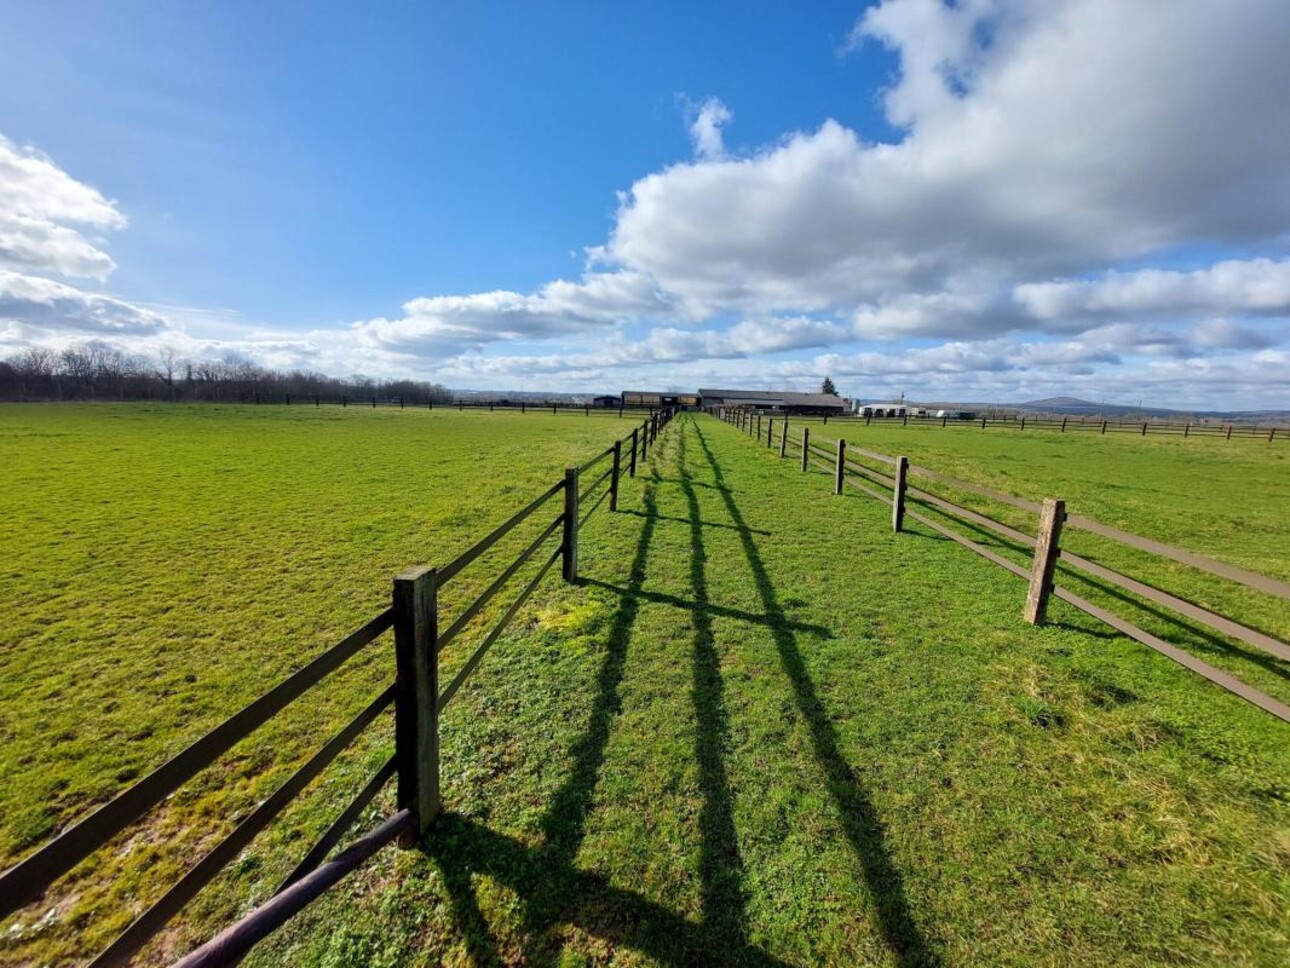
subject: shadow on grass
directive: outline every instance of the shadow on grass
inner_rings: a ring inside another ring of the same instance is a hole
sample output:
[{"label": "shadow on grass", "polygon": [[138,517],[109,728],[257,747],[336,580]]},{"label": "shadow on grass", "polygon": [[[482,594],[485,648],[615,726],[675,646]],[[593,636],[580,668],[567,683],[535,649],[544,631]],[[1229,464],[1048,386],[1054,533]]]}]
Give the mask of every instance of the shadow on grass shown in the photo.
[{"label": "shadow on grass", "polygon": [[902,878],[886,847],[884,828],[872,800],[841,752],[838,735],[810,677],[797,642],[785,618],[775,590],[751,532],[725,483],[722,469],[697,422],[687,420],[683,429],[692,430],[697,436],[727,510],[740,535],[743,549],[766,614],[777,619],[770,627],[783,668],[792,685],[796,703],[809,728],[816,760],[825,773],[829,790],[847,838],[859,862],[874,903],[878,924],[886,943],[901,965],[932,965],[940,963],[912,918]]},{"label": "shadow on grass", "polygon": [[693,611],[693,672],[692,695],[696,716],[695,753],[703,799],[699,819],[701,837],[700,870],[703,923],[723,951],[747,946],[743,869],[733,817],[733,798],[724,762],[724,751],[729,741],[729,728],[720,663],[715,644],[706,575],[706,552],[699,504],[687,463],[686,444],[688,433],[678,435],[678,463],[689,515],[691,540],[690,581],[697,607]]},{"label": "shadow on grass", "polygon": [[[693,526],[694,522],[692,519],[656,514],[651,515],[657,520],[681,523]],[[725,529],[735,529],[734,525],[723,523],[700,521],[701,527]],[[649,516],[644,512],[633,510],[623,510],[621,513],[639,517]],[[695,482],[687,482],[683,478],[681,482],[682,487],[693,491]],[[754,533],[765,536],[772,535],[770,531],[754,529]]]},{"label": "shadow on grass", "polygon": [[[572,750],[574,765],[541,819],[542,843],[532,846],[451,812],[441,815],[426,845],[427,853],[437,862],[471,960],[477,965],[509,964],[514,958],[503,958],[475,898],[471,874],[484,874],[511,888],[520,899],[529,940],[522,955],[525,964],[557,964],[561,959],[562,940],[548,929],[559,924],[572,925],[600,939],[644,952],[663,963],[679,965],[716,963],[775,967],[784,963],[745,942],[737,857],[732,880],[722,866],[734,841],[729,792],[722,766],[712,773],[711,750],[719,752],[724,718],[717,696],[713,703],[703,649],[711,646],[710,621],[705,644],[701,624],[696,622],[696,697],[702,726],[699,753],[704,784],[703,923],[697,924],[638,894],[613,886],[603,876],[576,868],[576,857],[584,836],[614,719],[621,707],[620,690],[629,645],[641,602],[650,600],[643,593],[649,550],[658,517],[654,489],[660,479],[654,465],[644,491],[644,523],[610,629],[586,731]],[[707,597],[700,562],[695,595]]]}]

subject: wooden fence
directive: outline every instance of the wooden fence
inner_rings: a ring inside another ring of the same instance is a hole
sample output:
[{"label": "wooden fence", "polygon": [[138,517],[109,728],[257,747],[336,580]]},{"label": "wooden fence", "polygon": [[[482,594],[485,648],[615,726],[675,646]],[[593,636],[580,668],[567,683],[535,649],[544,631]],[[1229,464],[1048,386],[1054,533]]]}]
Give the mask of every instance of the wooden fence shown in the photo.
[{"label": "wooden fence", "polygon": [[[907,414],[901,417],[875,417],[871,415],[843,414],[823,417],[823,422],[843,425],[862,422],[869,427],[875,420],[881,425],[926,427],[1010,430],[1043,430],[1061,433],[1087,432],[1103,435],[1110,433],[1125,433],[1139,436],[1220,437],[1224,439],[1241,438],[1275,441],[1290,441],[1290,427],[1279,425],[1260,426],[1255,423],[1222,423],[1218,424],[1151,420],[1128,420],[1097,417],[1036,417],[1016,415],[986,415],[967,420],[952,417],[912,416]],[[783,420],[781,415],[770,416],[753,411],[745,411],[755,423],[760,418]],[[730,409],[708,408],[709,412],[731,414],[736,411]]]},{"label": "wooden fence", "polygon": [[[432,824],[439,811],[439,720],[452,698],[558,560],[566,581],[578,578],[578,531],[606,500],[615,511],[622,472],[633,477],[673,412],[662,410],[580,466],[567,468],[561,479],[445,567],[412,569],[394,578],[391,606],[147,776],[0,875],[0,919],[43,896],[59,879],[141,818],[234,746],[385,633],[393,629],[396,678],[363,709],[93,960],[95,968],[125,964],[156,934],[389,706],[394,705],[394,752],[306,854],[268,902],[177,963],[187,967],[235,964],[250,948],[386,844],[398,837],[411,844]],[[538,536],[453,622],[442,622],[437,592],[519,525],[560,497],[560,510]],[[545,553],[539,569],[450,682],[440,690],[438,655],[530,559]],[[326,859],[361,813],[392,778],[397,778],[397,812],[330,860]],[[605,470],[583,487],[583,475],[604,463]]]},{"label": "wooden fence", "polygon": [[[408,409],[534,413],[593,415],[652,415],[672,409],[646,405],[608,405],[562,402],[494,400],[447,400],[430,397],[335,396],[312,394],[265,394],[243,391],[227,399],[177,401],[183,403],[225,405],[272,405],[316,407],[331,406],[364,409]],[[150,402],[169,403],[168,399]]]},{"label": "wooden fence", "polygon": [[[762,417],[742,410],[718,410],[716,416],[742,429],[784,457],[795,447],[803,473],[813,466],[830,473],[834,493],[841,494],[847,486],[892,506],[893,529],[899,533],[907,516],[1029,582],[1023,618],[1036,625],[1044,620],[1050,595],[1059,598],[1288,723],[1290,707],[1095,604],[1054,583],[1056,561],[1150,601],[1284,661],[1290,661],[1290,645],[1246,625],[1061,548],[1062,526],[1086,531],[1147,553],[1161,556],[1269,595],[1290,600],[1288,583],[1114,528],[1079,515],[1068,515],[1062,500],[1049,499],[1039,504],[909,463],[907,456],[893,456],[850,445],[843,439],[829,439],[804,426],[797,436],[790,433],[787,419]],[[976,494],[1038,515],[1036,534],[1031,535],[907,483],[910,475]],[[906,505],[912,500],[1035,551],[1029,570]],[[853,459],[851,455],[890,467],[891,473],[880,472]]]}]

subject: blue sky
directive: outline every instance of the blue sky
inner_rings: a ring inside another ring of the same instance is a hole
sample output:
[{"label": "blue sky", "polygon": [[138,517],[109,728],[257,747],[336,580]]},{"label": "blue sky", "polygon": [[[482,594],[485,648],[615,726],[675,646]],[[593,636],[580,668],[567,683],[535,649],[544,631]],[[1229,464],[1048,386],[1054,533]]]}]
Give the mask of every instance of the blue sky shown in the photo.
[{"label": "blue sky", "polygon": [[890,0],[885,3],[598,4],[272,4],[12,3],[0,13],[0,276],[0,354],[102,337],[145,355],[170,345],[191,358],[237,352],[276,366],[433,379],[455,387],[589,390],[724,383],[809,387],[831,373],[844,391],[871,399],[902,391],[923,399],[1022,399],[1060,393],[1201,407],[1290,406],[1289,111],[1276,94],[1290,83],[1278,38],[1290,35],[1290,8],[1284,2],[1199,0],[1127,5],[1099,0]]}]

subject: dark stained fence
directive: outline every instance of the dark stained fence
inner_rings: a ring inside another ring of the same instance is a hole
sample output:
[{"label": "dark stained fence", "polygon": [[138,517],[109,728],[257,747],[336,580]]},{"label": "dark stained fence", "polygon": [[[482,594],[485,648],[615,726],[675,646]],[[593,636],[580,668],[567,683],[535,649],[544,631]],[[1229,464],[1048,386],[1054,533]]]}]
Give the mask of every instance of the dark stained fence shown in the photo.
[{"label": "dark stained fence", "polygon": [[[565,578],[576,578],[576,532],[618,488],[624,444],[632,472],[673,412],[655,411],[629,434],[566,475],[443,568],[416,568],[393,579],[392,606],[219,725],[163,765],[0,875],[0,919],[43,896],[58,880],[146,814],[234,746],[387,632],[394,630],[396,678],[140,916],[91,962],[95,968],[123,965],[174,918],[194,896],[232,862],[250,842],[386,709],[395,706],[395,753],[324,832],[268,902],[180,961],[184,965],[234,965],[251,947],[390,841],[426,831],[439,811],[439,716],[558,560],[566,560]],[[440,632],[438,590],[557,496],[563,496],[562,510],[456,619]],[[530,560],[549,548],[543,562],[447,686],[439,690],[438,656]],[[331,859],[326,860],[363,810],[392,778],[398,780],[398,808],[394,816]],[[578,475],[609,459],[609,465],[584,491],[577,488]]]},{"label": "dark stained fence", "polygon": [[[903,517],[917,521],[1029,582],[1024,616],[1029,622],[1042,622],[1050,596],[1055,596],[1286,722],[1290,722],[1290,707],[1064,588],[1054,585],[1054,565],[1058,561],[1162,606],[1285,661],[1290,661],[1290,645],[1233,619],[1060,548],[1061,526],[1087,531],[1138,550],[1158,555],[1266,594],[1290,600],[1290,584],[1102,524],[1081,515],[1066,515],[1064,502],[1052,500],[1036,503],[912,464],[905,457],[882,454],[813,434],[805,426],[797,438],[790,437],[788,443],[800,451],[802,471],[812,466],[830,475],[836,493],[842,483],[893,507],[893,527],[900,532]],[[954,489],[979,495],[1039,515],[1036,537],[925,490],[907,485],[906,474],[943,484]],[[1030,570],[905,505],[911,498],[921,504],[1035,550]],[[735,427],[747,430],[746,415],[718,409],[714,415]],[[855,454],[894,468],[894,477],[848,458]]]}]

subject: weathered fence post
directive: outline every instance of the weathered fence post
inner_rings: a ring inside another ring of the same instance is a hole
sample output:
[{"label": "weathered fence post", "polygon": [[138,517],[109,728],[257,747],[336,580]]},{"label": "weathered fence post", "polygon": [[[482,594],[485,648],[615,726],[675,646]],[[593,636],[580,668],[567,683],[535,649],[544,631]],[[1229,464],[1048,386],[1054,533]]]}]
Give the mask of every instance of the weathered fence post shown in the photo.
[{"label": "weathered fence post", "polygon": [[801,471],[806,473],[808,469],[809,453],[809,438],[810,434],[809,427],[803,427],[801,463]]},{"label": "weathered fence post", "polygon": [[347,408],[347,401],[346,397],[342,396],[341,400],[342,408]]},{"label": "weathered fence post", "polygon": [[612,512],[617,510],[621,464],[621,440],[616,440],[613,445],[612,466],[610,485],[609,510]]},{"label": "weathered fence post", "polygon": [[631,436],[631,451],[629,461],[629,476],[633,479],[636,475],[637,452],[638,442],[638,428],[633,428]]},{"label": "weathered fence post", "polygon": [[1146,436],[1148,424],[1144,421],[1142,425],[1141,435]]},{"label": "weathered fence post", "polygon": [[1269,433],[1268,441],[1271,442],[1274,440],[1275,433],[1276,431],[1276,427],[1272,427]]},{"label": "weathered fence post", "polygon": [[415,568],[402,573],[394,578],[392,599],[396,665],[395,730],[398,806],[412,811],[416,815],[415,835],[423,835],[434,821],[440,809],[438,711],[438,668],[436,644],[438,638],[437,577],[434,568]]},{"label": "weathered fence post", "polygon": [[986,429],[986,422],[987,418],[983,417],[981,423],[981,429]]},{"label": "weathered fence post", "polygon": [[871,423],[873,415],[871,411],[870,412],[866,412],[865,417],[865,423],[868,427]]},{"label": "weathered fence post", "polygon": [[840,438],[837,442],[835,474],[834,489],[834,494],[839,495],[842,493],[844,480],[845,468],[845,440]]},{"label": "weathered fence post", "polygon": [[1101,422],[1101,427],[1100,432],[1103,436],[1106,432],[1107,424],[1107,420],[1103,419]]},{"label": "weathered fence post", "polygon": [[1190,426],[1189,422],[1185,423],[1184,432],[1184,438],[1186,439],[1189,435]]},{"label": "weathered fence post", "polygon": [[1025,427],[1026,419],[1023,415],[1020,420],[1019,430],[1024,431]]},{"label": "weathered fence post", "polygon": [[564,580],[572,582],[578,578],[578,537],[579,515],[579,473],[577,467],[567,467],[565,471],[564,486],[564,516],[562,558],[562,573]]},{"label": "weathered fence post", "polygon": [[376,397],[371,397],[372,403],[372,407],[374,410],[377,406],[377,402]]},{"label": "weathered fence post", "polygon": [[1065,434],[1067,422],[1068,418],[1064,416],[1061,423],[1061,432]]},{"label": "weathered fence post", "polygon": [[948,419],[947,415],[942,415],[942,428],[945,428],[947,424],[947,419]]},{"label": "weathered fence post", "polygon": [[779,452],[779,456],[782,458],[786,456],[788,429],[788,421],[786,417],[781,423],[781,434]]},{"label": "weathered fence post", "polygon": [[1226,429],[1225,439],[1230,440],[1232,432],[1232,425],[1229,424]]},{"label": "weathered fence post", "polygon": [[892,520],[893,532],[900,533],[903,529],[903,522],[905,511],[905,501],[907,485],[908,460],[907,456],[898,456],[895,469],[895,476],[893,493]]},{"label": "weathered fence post", "polygon": [[905,412],[902,416],[902,426],[907,426],[908,422],[908,412]]},{"label": "weathered fence post", "polygon": [[766,438],[766,445],[769,449],[772,445],[772,440],[774,429],[774,419],[773,417],[768,420],[768,428]]},{"label": "weathered fence post", "polygon": [[1055,563],[1059,553],[1059,544],[1062,525],[1066,517],[1064,501],[1045,498],[1042,507],[1029,587],[1023,617],[1028,623],[1037,625],[1044,621],[1049,597],[1052,589]]}]

